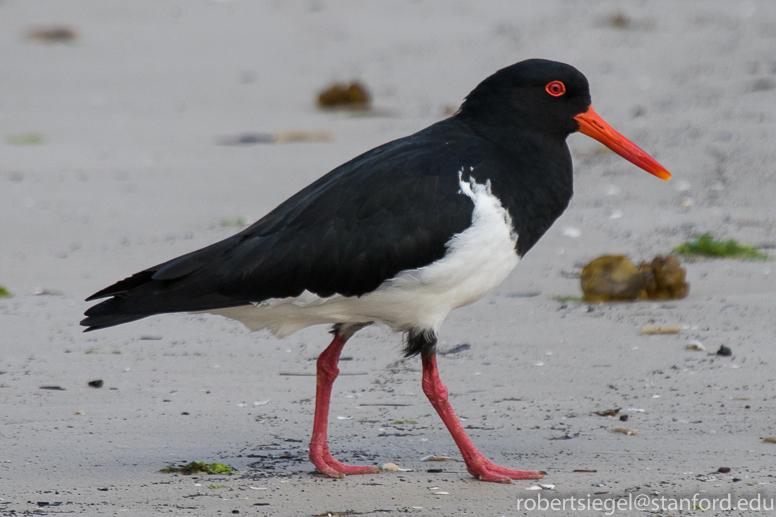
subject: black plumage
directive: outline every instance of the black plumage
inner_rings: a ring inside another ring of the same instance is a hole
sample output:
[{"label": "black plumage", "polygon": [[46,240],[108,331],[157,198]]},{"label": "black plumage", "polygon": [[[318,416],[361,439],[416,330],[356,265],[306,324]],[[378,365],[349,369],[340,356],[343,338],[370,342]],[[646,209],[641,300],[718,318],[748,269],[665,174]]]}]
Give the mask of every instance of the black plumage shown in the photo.
[{"label": "black plumage", "polygon": [[[570,66],[545,61],[541,73],[528,73],[540,60],[528,60],[502,70],[485,80],[468,96],[458,113],[413,135],[384,144],[336,168],[295,195],[247,229],[220,242],[150,268],[96,293],[87,300],[113,297],[89,309],[82,324],[92,331],[160,313],[198,311],[238,306],[269,299],[299,296],[305,289],[324,298],[331,295],[358,296],[375,290],[381,283],[403,270],[422,267],[442,258],[450,239],[470,226],[473,206],[471,199],[460,194],[458,171],[480,183],[490,180],[493,192],[510,213],[518,238],[517,253],[523,256],[567,206],[572,194],[571,160],[564,138],[578,127],[568,113],[582,112],[590,104],[586,79]],[[542,90],[547,77],[565,80],[568,91],[562,100],[547,97]]]}]

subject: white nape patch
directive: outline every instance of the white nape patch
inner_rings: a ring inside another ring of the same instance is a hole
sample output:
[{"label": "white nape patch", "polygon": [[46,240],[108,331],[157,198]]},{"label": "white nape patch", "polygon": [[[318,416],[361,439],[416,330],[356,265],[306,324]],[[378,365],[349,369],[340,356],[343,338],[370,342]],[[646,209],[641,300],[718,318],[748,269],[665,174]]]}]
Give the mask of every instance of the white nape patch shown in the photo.
[{"label": "white nape patch", "polygon": [[323,298],[307,291],[294,298],[272,299],[252,305],[209,311],[241,322],[254,331],[266,328],[278,337],[285,337],[301,329],[315,324],[358,323],[373,322],[386,325],[395,331],[406,331],[413,328],[437,331],[450,311],[477,301],[502,282],[520,261],[515,248],[518,236],[513,230],[511,216],[492,192],[489,179],[485,184],[478,184],[472,176],[469,181],[463,181],[462,170],[459,174],[460,194],[470,197],[474,204],[471,227],[452,237],[446,246],[448,250],[442,259],[421,268],[403,271],[383,283],[374,291],[359,297],[347,297],[340,295]]}]

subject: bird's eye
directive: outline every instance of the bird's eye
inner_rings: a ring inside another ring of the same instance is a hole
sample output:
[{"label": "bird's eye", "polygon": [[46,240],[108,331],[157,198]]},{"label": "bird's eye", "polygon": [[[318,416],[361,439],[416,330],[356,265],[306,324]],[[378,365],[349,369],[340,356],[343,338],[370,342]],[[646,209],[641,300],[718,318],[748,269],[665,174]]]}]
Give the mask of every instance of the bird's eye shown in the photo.
[{"label": "bird's eye", "polygon": [[553,81],[548,83],[545,88],[546,92],[555,97],[558,97],[564,94],[566,91],[565,85],[560,81]]}]

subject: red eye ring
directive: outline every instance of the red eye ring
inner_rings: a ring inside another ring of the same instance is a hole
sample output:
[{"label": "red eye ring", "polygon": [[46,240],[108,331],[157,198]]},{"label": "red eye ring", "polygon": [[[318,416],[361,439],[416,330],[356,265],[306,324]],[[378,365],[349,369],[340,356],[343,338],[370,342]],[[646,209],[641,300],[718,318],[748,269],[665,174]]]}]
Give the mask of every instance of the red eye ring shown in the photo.
[{"label": "red eye ring", "polygon": [[547,93],[555,97],[562,96],[566,91],[565,85],[560,81],[552,81],[546,85],[545,89]]}]

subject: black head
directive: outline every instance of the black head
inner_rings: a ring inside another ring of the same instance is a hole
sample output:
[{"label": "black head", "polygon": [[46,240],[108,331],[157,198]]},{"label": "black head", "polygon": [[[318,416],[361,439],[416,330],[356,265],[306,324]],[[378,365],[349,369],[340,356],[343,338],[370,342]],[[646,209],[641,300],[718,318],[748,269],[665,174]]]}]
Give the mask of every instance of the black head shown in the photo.
[{"label": "black head", "polygon": [[588,82],[583,74],[570,65],[541,59],[532,59],[520,62],[500,70],[483,81],[468,95],[457,116],[482,136],[507,149],[524,148],[536,144],[537,140],[542,140],[545,147],[563,145],[565,149],[565,139],[570,133],[578,131],[599,141],[621,156],[648,172],[666,181],[672,176],[661,164],[612,128],[592,109]]},{"label": "black head", "polygon": [[591,103],[588,81],[584,75],[572,66],[562,63],[540,59],[529,59],[500,70],[484,80],[468,95],[459,113],[462,118],[493,126],[515,126],[535,132],[565,137],[579,128],[575,116],[588,110]]}]

